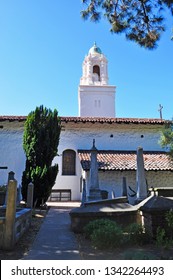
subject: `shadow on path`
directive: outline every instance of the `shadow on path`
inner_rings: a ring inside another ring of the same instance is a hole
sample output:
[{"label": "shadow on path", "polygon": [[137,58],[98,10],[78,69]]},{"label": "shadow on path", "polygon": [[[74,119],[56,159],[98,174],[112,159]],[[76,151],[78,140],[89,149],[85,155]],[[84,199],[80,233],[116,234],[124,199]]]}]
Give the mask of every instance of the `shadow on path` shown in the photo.
[{"label": "shadow on path", "polygon": [[71,231],[70,226],[70,218],[69,213],[71,209],[69,208],[65,208],[51,207],[45,219],[29,252],[27,256],[24,257],[24,260],[81,260],[79,252],[78,243],[73,232]]}]

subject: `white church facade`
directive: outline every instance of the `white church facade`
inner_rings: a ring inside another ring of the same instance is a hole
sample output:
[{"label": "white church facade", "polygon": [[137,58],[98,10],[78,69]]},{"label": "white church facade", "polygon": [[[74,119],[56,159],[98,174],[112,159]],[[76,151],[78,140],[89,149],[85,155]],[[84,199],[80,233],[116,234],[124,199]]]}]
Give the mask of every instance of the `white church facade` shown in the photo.
[{"label": "white church facade", "polygon": [[[122,185],[123,177],[125,177],[127,184],[132,190],[136,191],[136,151],[139,146],[143,148],[144,154],[144,162],[148,187],[160,188],[165,187],[173,187],[173,164],[167,153],[159,144],[160,135],[166,121],[159,119],[121,118],[115,117],[115,86],[109,85],[108,78],[108,60],[95,43],[85,58],[83,64],[83,70],[78,91],[79,113],[79,117],[61,117],[62,128],[58,150],[58,155],[54,160],[59,166],[59,172],[53,190],[58,191],[58,198],[62,200],[70,199],[73,200],[81,200],[82,190],[85,181],[88,193],[88,183],[90,164],[90,151],[94,138],[96,147],[98,151],[99,181],[100,189],[108,191],[108,197],[112,197],[112,192],[116,196],[122,196]],[[25,158],[22,146],[22,139],[24,124],[26,117],[8,116],[0,116],[0,166],[3,167],[7,166],[9,171],[13,170],[19,183],[21,182],[22,173],[25,167]],[[0,185],[4,183],[7,177],[7,169],[0,169]],[[70,191],[71,197],[67,196]]]}]

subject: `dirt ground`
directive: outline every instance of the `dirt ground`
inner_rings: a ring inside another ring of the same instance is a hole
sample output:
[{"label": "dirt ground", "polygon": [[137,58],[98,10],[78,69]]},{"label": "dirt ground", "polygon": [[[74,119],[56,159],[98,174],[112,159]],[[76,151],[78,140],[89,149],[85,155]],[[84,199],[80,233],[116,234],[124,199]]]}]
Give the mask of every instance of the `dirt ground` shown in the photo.
[{"label": "dirt ground", "polygon": [[122,248],[117,248],[113,250],[99,250],[91,246],[91,242],[87,239],[81,234],[76,235],[78,241],[80,253],[83,260],[162,260],[160,259],[169,260],[173,260],[173,248],[166,249],[164,248],[158,248],[156,245],[152,244],[147,245],[143,246],[134,246]]},{"label": "dirt ground", "polygon": [[[158,248],[158,247],[152,244],[143,246],[142,247],[136,246],[125,248],[118,248],[112,251],[110,250],[99,250],[91,246],[90,241],[84,238],[83,234],[75,234],[79,245],[79,249],[81,257],[81,259],[86,260],[133,260],[137,259],[142,260],[155,260],[160,259],[169,260],[173,260],[173,248],[166,249],[162,248]],[[6,251],[0,250],[0,260],[19,260],[23,258],[27,253],[31,247],[43,221],[45,216],[46,216],[47,212],[46,210],[37,210],[33,216],[31,226],[27,232],[23,236],[12,251]]]}]

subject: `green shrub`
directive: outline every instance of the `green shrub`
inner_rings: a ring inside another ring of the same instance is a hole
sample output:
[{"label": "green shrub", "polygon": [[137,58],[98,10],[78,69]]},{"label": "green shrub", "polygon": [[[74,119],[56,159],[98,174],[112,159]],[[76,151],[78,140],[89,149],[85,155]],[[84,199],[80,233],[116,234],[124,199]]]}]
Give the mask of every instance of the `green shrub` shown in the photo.
[{"label": "green shrub", "polygon": [[134,244],[135,245],[142,245],[151,242],[151,237],[148,233],[144,233],[144,229],[142,225],[137,223],[131,223],[126,229],[126,234],[124,236],[124,243],[128,243],[130,245]]},{"label": "green shrub", "polygon": [[169,212],[166,213],[165,218],[168,225],[170,239],[173,241],[173,209],[170,209]]},{"label": "green shrub", "polygon": [[165,244],[165,229],[164,229],[160,227],[158,227],[156,233],[156,244],[158,247],[166,245]]},{"label": "green shrub", "polygon": [[91,240],[93,245],[99,249],[110,249],[115,248],[120,246],[123,239],[123,233],[120,227],[119,228],[116,224],[114,225],[108,225],[101,228],[96,229],[91,236]]},{"label": "green shrub", "polygon": [[123,232],[120,226],[119,226],[114,222],[107,219],[101,219],[90,222],[85,228],[84,231],[86,236],[90,238],[93,246],[97,247],[99,249],[105,249],[114,248],[118,247],[121,243],[123,239]]},{"label": "green shrub", "polygon": [[113,224],[113,225],[116,223],[112,221],[107,219],[98,219],[96,220],[90,221],[84,228],[84,233],[86,238],[91,238],[91,236],[96,229],[111,225]]},{"label": "green shrub", "polygon": [[123,231],[121,227],[115,222],[107,219],[99,219],[90,222],[84,227],[84,231],[85,237],[90,239],[92,243],[92,245],[98,248],[99,249],[111,249],[116,248],[120,246],[143,245],[151,243],[152,241],[151,235],[145,232],[143,226],[137,223],[133,223],[126,227],[125,231]]},{"label": "green shrub", "polygon": [[167,249],[171,247],[172,247],[173,243],[172,239],[169,239],[166,235],[165,229],[160,227],[158,227],[156,233],[156,244],[158,247],[162,247]]},{"label": "green shrub", "polygon": [[165,228],[157,227],[156,235],[156,239],[155,241],[157,246],[160,247],[167,248],[167,249],[173,246],[173,211],[171,208],[165,215],[165,219],[167,223],[166,227]]},{"label": "green shrub", "polygon": [[157,260],[158,258],[157,256],[152,253],[145,251],[141,251],[129,250],[131,251],[127,251],[123,253],[123,259],[126,260]]}]

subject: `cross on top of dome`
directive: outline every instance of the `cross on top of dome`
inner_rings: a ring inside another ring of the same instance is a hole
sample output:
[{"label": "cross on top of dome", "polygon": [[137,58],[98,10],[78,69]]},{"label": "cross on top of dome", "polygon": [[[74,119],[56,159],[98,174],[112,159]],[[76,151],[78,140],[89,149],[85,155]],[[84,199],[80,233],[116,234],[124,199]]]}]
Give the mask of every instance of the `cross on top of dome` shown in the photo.
[{"label": "cross on top of dome", "polygon": [[95,41],[93,47],[90,48],[89,53],[90,54],[94,54],[92,55],[97,54],[102,54],[102,51],[101,50],[97,45]]}]

